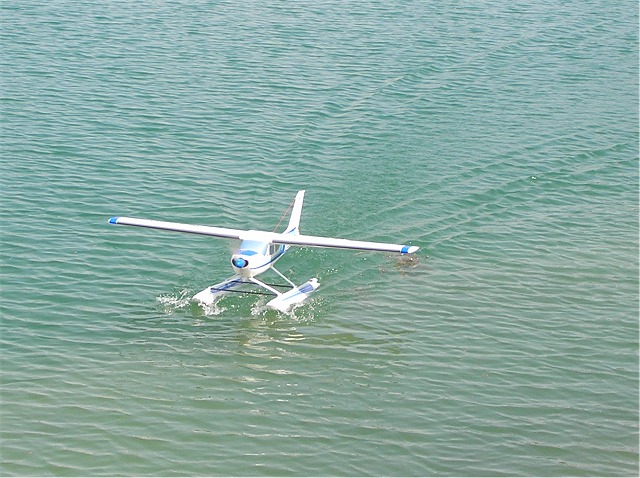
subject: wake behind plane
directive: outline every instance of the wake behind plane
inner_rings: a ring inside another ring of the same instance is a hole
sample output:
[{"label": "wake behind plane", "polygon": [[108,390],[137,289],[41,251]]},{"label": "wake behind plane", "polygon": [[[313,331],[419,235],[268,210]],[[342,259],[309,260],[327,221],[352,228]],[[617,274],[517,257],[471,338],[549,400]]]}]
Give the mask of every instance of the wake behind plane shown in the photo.
[{"label": "wake behind plane", "polygon": [[[299,228],[305,191],[300,189],[294,200],[288,225],[284,232],[280,233],[255,230],[245,230],[186,224],[128,217],[113,217],[109,219],[109,224],[133,226],[240,240],[240,246],[231,257],[231,265],[234,275],[224,281],[206,288],[192,297],[194,301],[207,305],[212,305],[224,295],[231,292],[257,293],[276,296],[266,304],[270,308],[286,313],[292,306],[304,302],[319,286],[318,278],[312,278],[298,287],[273,266],[284,255],[291,246],[309,246],[371,251],[395,252],[402,254],[413,254],[419,250],[418,246],[361,241],[301,234]],[[285,281],[287,285],[268,284],[255,277],[269,270],[272,271]],[[244,290],[248,286],[257,287],[261,292]]]}]

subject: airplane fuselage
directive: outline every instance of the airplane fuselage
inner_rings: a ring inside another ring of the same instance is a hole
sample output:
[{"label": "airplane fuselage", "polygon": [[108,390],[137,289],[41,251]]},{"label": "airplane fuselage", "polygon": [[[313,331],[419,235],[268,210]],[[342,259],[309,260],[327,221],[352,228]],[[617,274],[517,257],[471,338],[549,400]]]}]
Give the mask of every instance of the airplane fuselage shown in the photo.
[{"label": "airplane fuselage", "polygon": [[242,277],[249,278],[254,277],[266,271],[275,264],[276,261],[281,258],[288,248],[286,245],[276,245],[256,240],[243,240],[238,250],[231,256],[231,264],[235,274]]}]

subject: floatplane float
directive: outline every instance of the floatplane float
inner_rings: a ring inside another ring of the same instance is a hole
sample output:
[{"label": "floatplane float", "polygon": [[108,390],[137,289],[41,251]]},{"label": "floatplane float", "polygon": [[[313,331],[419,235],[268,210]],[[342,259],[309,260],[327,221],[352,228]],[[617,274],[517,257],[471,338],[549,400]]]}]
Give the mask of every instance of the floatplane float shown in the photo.
[{"label": "floatplane float", "polygon": [[[227,293],[236,292],[271,295],[276,296],[266,304],[270,308],[286,313],[293,305],[302,303],[313,292],[319,288],[318,278],[312,278],[301,285],[297,286],[273,266],[284,255],[291,246],[304,246],[337,248],[370,251],[394,252],[402,254],[412,254],[419,250],[418,246],[361,241],[301,234],[299,228],[305,191],[301,190],[297,194],[291,206],[291,214],[287,228],[281,233],[253,230],[244,230],[169,222],[128,217],[113,217],[109,219],[109,224],[132,226],[241,240],[239,247],[231,257],[231,265],[234,272],[233,276],[194,295],[192,300],[210,306]],[[289,285],[268,284],[256,278],[268,270],[272,270]],[[247,286],[263,291],[245,290]],[[281,292],[276,287],[288,289]]]}]

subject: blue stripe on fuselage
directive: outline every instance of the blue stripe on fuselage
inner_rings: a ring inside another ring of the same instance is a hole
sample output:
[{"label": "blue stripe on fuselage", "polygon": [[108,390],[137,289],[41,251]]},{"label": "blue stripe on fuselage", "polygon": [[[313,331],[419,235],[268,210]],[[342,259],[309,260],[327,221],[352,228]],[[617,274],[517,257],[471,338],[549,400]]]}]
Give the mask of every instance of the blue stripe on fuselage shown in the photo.
[{"label": "blue stripe on fuselage", "polygon": [[252,270],[261,268],[273,263],[279,259],[286,251],[284,244],[276,253],[276,254],[272,255],[270,260],[267,262],[261,265],[250,267],[251,271]]}]

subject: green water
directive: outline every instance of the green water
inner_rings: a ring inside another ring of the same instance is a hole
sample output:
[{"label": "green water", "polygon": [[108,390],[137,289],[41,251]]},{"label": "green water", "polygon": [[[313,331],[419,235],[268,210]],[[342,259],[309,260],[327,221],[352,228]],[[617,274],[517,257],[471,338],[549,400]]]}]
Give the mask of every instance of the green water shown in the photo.
[{"label": "green water", "polygon": [[[638,4],[630,1],[290,2],[82,2],[3,1],[0,20],[1,356],[0,475],[302,475],[327,476],[638,475]],[[188,302],[192,294],[231,275],[228,241],[107,225],[109,216],[124,215],[237,228],[273,229],[298,189],[307,189],[301,230],[308,234],[420,245],[419,264],[403,265],[387,254],[296,247],[278,264],[297,284],[316,276],[322,285],[309,302],[287,315],[265,310],[266,298],[232,296],[206,311]]]}]

